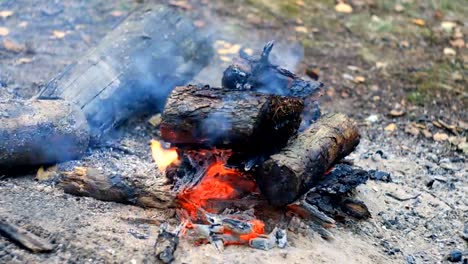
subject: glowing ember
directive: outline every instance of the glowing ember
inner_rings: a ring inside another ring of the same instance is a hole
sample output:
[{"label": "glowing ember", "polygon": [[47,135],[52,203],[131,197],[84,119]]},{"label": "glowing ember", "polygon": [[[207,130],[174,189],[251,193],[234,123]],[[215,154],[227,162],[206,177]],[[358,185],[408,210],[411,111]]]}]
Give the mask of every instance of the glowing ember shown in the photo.
[{"label": "glowing ember", "polygon": [[[179,194],[178,199],[182,207],[187,210],[192,220],[201,219],[197,214],[201,212],[217,213],[213,209],[208,207],[208,201],[217,200],[224,200],[239,199],[244,196],[258,191],[257,187],[254,181],[238,171],[233,169],[226,168],[223,162],[216,162],[210,166],[200,183],[194,187],[186,190]],[[236,228],[228,228],[226,225],[223,232],[223,240],[225,245],[242,244],[247,244],[251,238],[255,238],[264,233],[264,223],[256,219],[237,219],[233,217],[241,223],[243,222],[252,227],[245,233],[233,231]],[[233,221],[226,220],[219,223],[223,225]],[[230,216],[219,216],[220,219]],[[190,224],[187,228],[191,228]]]},{"label": "glowing ember", "polygon": [[161,171],[165,171],[165,170],[170,164],[179,162],[178,161],[178,156],[177,152],[175,148],[168,149],[164,149],[159,141],[153,140],[151,140],[151,142],[152,156],[156,164]]}]

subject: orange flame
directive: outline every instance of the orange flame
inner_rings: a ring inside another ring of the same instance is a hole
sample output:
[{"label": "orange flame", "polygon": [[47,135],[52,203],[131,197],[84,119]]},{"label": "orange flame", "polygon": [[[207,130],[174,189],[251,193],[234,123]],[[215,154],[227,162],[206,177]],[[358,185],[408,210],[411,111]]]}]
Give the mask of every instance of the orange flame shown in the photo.
[{"label": "orange flame", "polygon": [[167,167],[168,166],[173,163],[178,163],[178,156],[177,152],[175,148],[165,149],[162,146],[160,142],[155,140],[151,140],[152,157],[159,169],[159,170],[164,171]]},{"label": "orange flame", "polygon": [[233,169],[229,169],[225,167],[223,162],[217,162],[210,166],[200,183],[194,187],[183,192],[179,196],[180,203],[189,213],[191,217],[196,218],[198,208],[202,208],[210,212],[211,212],[210,208],[206,208],[207,202],[209,200],[218,200],[239,198],[242,193],[250,193],[256,190],[255,182],[249,179],[245,179],[240,172]]},{"label": "orange flame", "polygon": [[[224,200],[241,198],[245,194],[258,191],[255,182],[251,179],[247,178],[237,170],[226,168],[223,162],[219,161],[210,166],[199,184],[194,187],[186,190],[178,195],[180,205],[186,210],[192,219],[198,219],[197,213],[201,207],[206,212],[217,213],[207,206],[209,200]],[[236,234],[228,230],[224,230],[225,245],[243,244],[247,244],[250,239],[257,237],[264,233],[264,228],[265,224],[260,220],[254,219],[249,221],[252,225],[252,232],[248,234]],[[191,226],[186,227],[191,229]]]}]

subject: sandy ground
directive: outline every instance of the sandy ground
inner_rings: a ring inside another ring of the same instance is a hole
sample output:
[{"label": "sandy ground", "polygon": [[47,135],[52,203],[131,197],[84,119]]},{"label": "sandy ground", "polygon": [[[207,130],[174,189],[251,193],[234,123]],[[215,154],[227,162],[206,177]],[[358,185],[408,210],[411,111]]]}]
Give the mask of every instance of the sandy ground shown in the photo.
[{"label": "sandy ground", "polygon": [[[305,10],[314,11],[317,17],[310,21],[303,16],[304,26],[313,31],[316,26],[321,33],[304,37],[293,31],[298,22],[288,15],[278,15],[277,10],[261,1],[241,1],[235,9],[230,1],[209,5],[192,2],[193,10],[188,11],[189,15],[199,19],[209,17],[224,26],[219,38],[234,43],[241,43],[253,48],[260,47],[265,39],[278,38],[283,42],[279,60],[286,65],[294,65],[303,58],[298,70],[317,67],[330,90],[323,99],[324,111],[340,111],[348,114],[359,122],[363,138],[357,150],[349,157],[356,165],[366,169],[377,169],[390,172],[394,181],[390,183],[371,181],[357,189],[356,196],[368,205],[373,217],[369,220],[358,222],[350,220],[331,230],[335,237],[334,241],[325,241],[312,232],[289,233],[289,248],[266,251],[255,250],[247,247],[231,246],[220,254],[210,245],[195,247],[183,239],[176,254],[176,263],[435,263],[446,262],[445,257],[451,251],[457,249],[467,253],[467,242],[462,238],[468,234],[467,212],[468,177],[465,154],[447,142],[440,142],[406,133],[404,127],[413,122],[423,122],[434,132],[449,133],[431,125],[431,121],[441,118],[450,123],[466,120],[466,103],[463,93],[431,90],[432,99],[420,104],[409,100],[407,88],[415,85],[401,65],[418,66],[424,61],[431,61],[432,66],[440,64],[440,58],[430,57],[449,43],[442,37],[431,44],[418,36],[397,35],[416,47],[403,51],[407,57],[399,55],[392,43],[398,43],[402,40],[380,35],[363,38],[358,27],[346,26],[350,19],[334,14],[333,4],[327,1],[306,2]],[[153,218],[175,224],[173,210],[142,209],[134,206],[98,201],[91,198],[70,196],[57,188],[37,182],[33,173],[10,177],[0,175],[0,216],[56,243],[57,249],[51,254],[31,254],[0,237],[0,263],[154,263],[153,247],[158,230],[158,225],[138,224],[127,221],[127,217]],[[104,34],[118,24],[130,10],[138,4],[133,1],[39,1],[33,6],[27,0],[5,1],[0,1],[0,10],[13,10],[15,15],[0,19],[0,25],[11,30],[7,37],[30,47],[31,51],[14,52],[4,48],[0,49],[0,98],[28,98],[37,93],[41,86],[75,58],[97,43]],[[136,141],[148,140],[153,136],[144,117],[137,128],[124,125],[119,134],[119,140]],[[218,58],[211,67],[198,76],[196,81],[215,82],[225,62],[223,58]],[[362,54],[363,47],[375,55],[385,51],[380,59],[391,65],[383,72],[375,67],[369,54]],[[401,103],[408,114],[400,118],[389,118],[388,112]],[[466,88],[466,71],[463,67],[450,72],[461,71],[462,81],[450,82],[456,91],[460,86]],[[354,84],[344,73],[366,76],[368,84]],[[356,24],[367,8],[356,3],[369,1],[354,1]],[[458,50],[457,60],[466,65],[465,50]],[[150,161],[149,153],[139,151],[137,155],[141,160]],[[383,131],[389,123],[397,123],[396,131]],[[53,30],[67,32],[64,38],[53,37]],[[387,195],[389,193],[401,198],[419,197],[405,201],[399,201]],[[382,17],[383,7],[379,5],[373,12]],[[378,115],[378,121],[369,122],[370,115]],[[290,43],[297,43],[306,47],[302,51]],[[429,25],[439,23],[427,18]],[[466,129],[458,136],[466,138]],[[461,31],[466,32],[466,22]],[[447,12],[448,19],[454,14]],[[317,22],[321,17],[325,23]]]}]

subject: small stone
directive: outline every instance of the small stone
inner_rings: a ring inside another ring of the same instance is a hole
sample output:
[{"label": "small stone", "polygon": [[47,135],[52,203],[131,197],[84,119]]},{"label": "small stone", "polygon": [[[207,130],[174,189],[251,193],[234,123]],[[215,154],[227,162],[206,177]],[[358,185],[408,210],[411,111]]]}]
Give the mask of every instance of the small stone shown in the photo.
[{"label": "small stone", "polygon": [[457,24],[455,22],[449,21],[443,21],[441,24],[441,28],[446,31],[449,32],[450,32],[455,28]]},{"label": "small stone", "polygon": [[432,138],[433,135],[432,134],[428,129],[425,129],[421,130],[421,131],[424,137],[430,139],[428,138]]},{"label": "small stone", "polygon": [[378,121],[379,120],[379,116],[377,114],[373,114],[369,116],[366,119],[366,121],[370,123],[374,123]]},{"label": "small stone", "polygon": [[161,115],[162,114],[157,114],[153,116],[147,121],[154,127],[158,127],[160,124],[162,120]]},{"label": "small stone", "polygon": [[462,258],[462,254],[463,255],[461,251],[459,250],[455,250],[451,251],[447,258],[450,262],[461,262]]},{"label": "small stone", "polygon": [[405,113],[405,111],[404,110],[400,110],[395,109],[391,110],[389,114],[391,115],[389,116],[396,117],[400,117],[404,115]]},{"label": "small stone", "polygon": [[394,10],[397,12],[399,12],[399,13],[404,11],[405,10],[404,6],[398,3],[394,6]]}]

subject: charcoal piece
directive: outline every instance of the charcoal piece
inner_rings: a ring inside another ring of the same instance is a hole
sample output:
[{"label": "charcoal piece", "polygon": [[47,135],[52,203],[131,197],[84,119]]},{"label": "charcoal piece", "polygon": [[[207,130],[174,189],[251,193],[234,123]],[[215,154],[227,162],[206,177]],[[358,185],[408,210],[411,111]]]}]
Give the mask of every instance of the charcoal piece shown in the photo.
[{"label": "charcoal piece", "polygon": [[171,263],[175,260],[174,255],[179,243],[179,238],[177,233],[173,233],[166,230],[166,225],[161,225],[160,229],[155,245],[155,254],[158,260],[164,263]]},{"label": "charcoal piece", "polygon": [[203,148],[210,147],[227,148],[239,151],[253,153],[266,153],[276,151],[285,145],[290,137],[296,133],[301,121],[300,116],[304,106],[303,99],[278,96],[245,91],[236,91],[210,87],[189,86],[175,87],[168,100],[162,115],[161,134],[163,140],[181,148]]},{"label": "charcoal piece", "polygon": [[318,182],[317,185],[310,189],[310,193],[329,194],[334,194],[338,195],[347,194],[358,186],[362,184],[366,183],[369,178],[369,173],[364,170],[353,168],[352,166],[345,164],[337,164],[330,172],[323,177],[323,179]]},{"label": "charcoal piece", "polygon": [[247,90],[263,92],[263,93],[302,97],[309,97],[319,94],[323,85],[320,81],[306,81],[300,78],[293,73],[289,71],[271,63],[269,59],[270,54],[274,44],[272,41],[266,44],[259,59],[248,56],[245,52],[240,52],[240,58],[226,69],[223,74],[222,82],[223,88],[234,90]]},{"label": "charcoal piece", "polygon": [[387,172],[376,170],[369,170],[370,178],[372,180],[386,182],[392,182],[391,174]]},{"label": "charcoal piece", "polygon": [[352,152],[359,142],[360,136],[355,122],[348,118],[342,114],[330,114],[322,117],[319,121],[290,141],[287,146],[278,153],[271,156],[255,173],[256,180],[263,194],[269,201],[272,205],[285,205],[295,201],[313,187],[317,185],[323,177],[326,171],[332,167],[340,160]]}]

